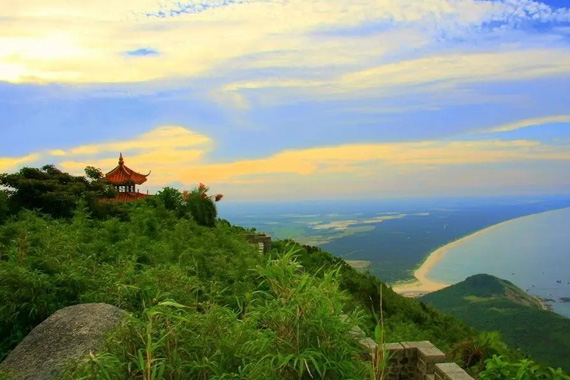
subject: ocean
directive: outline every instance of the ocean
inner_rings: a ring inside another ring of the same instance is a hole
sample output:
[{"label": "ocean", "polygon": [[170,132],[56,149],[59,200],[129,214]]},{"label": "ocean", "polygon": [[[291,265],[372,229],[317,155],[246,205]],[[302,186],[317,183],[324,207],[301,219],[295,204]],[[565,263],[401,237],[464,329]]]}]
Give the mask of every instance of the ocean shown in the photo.
[{"label": "ocean", "polygon": [[316,246],[344,259],[368,262],[367,270],[389,284],[412,278],[414,269],[434,250],[467,235],[496,224],[519,217],[570,206],[570,197],[566,196],[445,198],[365,200],[340,201],[336,200],[289,202],[219,202],[220,216],[234,224],[250,228],[254,227],[276,239],[292,239],[304,244]]},{"label": "ocean", "polygon": [[566,208],[522,217],[508,222],[465,241],[450,249],[440,262],[434,265],[426,277],[430,279],[447,283],[457,283],[474,274],[487,273],[510,281],[529,293],[547,300],[555,312],[570,318],[570,208]]}]

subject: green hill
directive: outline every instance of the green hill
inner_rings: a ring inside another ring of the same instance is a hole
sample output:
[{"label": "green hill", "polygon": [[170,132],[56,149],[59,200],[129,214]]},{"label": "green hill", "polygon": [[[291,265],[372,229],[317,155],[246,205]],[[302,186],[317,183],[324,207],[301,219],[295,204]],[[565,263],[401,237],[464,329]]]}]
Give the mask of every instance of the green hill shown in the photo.
[{"label": "green hill", "polygon": [[[209,196],[205,185],[186,193],[166,187],[156,195],[137,202],[121,203],[101,199],[114,197],[98,170],[88,167],[89,178],[71,176],[49,165],[39,169],[25,168],[12,175],[0,174],[0,335],[0,361],[35,327],[60,308],[81,303],[103,302],[128,311],[129,317],[114,335],[109,336],[103,351],[70,364],[67,375],[61,379],[131,379],[176,380],[189,379],[359,379],[380,378],[371,361],[362,356],[362,349],[353,333],[358,327],[369,336],[380,336],[380,319],[384,321],[385,335],[389,341],[410,341],[429,340],[447,353],[466,342],[477,342],[484,336],[458,318],[444,313],[417,300],[401,297],[372,275],[356,271],[341,259],[319,249],[289,241],[274,241],[271,252],[260,254],[257,246],[248,242],[247,236],[253,232],[217,218],[216,197]],[[521,364],[516,353],[500,344],[498,363],[490,365],[487,379],[500,380],[492,371],[518,371]],[[570,380],[548,368],[534,369],[528,380]]]},{"label": "green hill", "polygon": [[434,306],[440,310],[458,317],[479,330],[492,331],[498,331],[502,334],[505,341],[510,347],[519,349],[539,361],[552,366],[558,366],[570,372],[570,320],[548,310],[544,310],[540,301],[536,298],[531,296],[510,282],[487,274],[479,274],[470,277],[462,282],[436,292],[423,296],[421,301]]}]

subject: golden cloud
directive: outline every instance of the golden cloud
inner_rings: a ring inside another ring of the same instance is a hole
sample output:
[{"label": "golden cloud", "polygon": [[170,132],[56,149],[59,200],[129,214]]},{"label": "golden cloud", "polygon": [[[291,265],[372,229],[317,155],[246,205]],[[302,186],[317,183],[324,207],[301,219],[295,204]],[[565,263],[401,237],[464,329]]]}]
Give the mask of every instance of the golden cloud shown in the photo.
[{"label": "golden cloud", "polygon": [[538,126],[546,124],[565,123],[570,123],[570,115],[554,115],[556,116],[551,116],[536,118],[526,119],[502,125],[480,131],[483,133],[488,133],[505,132],[512,131],[529,127]]},{"label": "golden cloud", "polygon": [[140,172],[153,171],[147,185],[156,187],[174,183],[181,183],[187,186],[201,182],[261,191],[281,186],[293,190],[302,182],[310,183],[326,193],[344,191],[352,185],[337,186],[340,183],[376,183],[375,178],[382,178],[382,186],[395,186],[394,180],[404,188],[417,188],[423,174],[449,172],[469,166],[481,167],[503,163],[521,164],[527,162],[556,161],[570,161],[570,150],[568,146],[553,146],[530,140],[493,140],[394,142],[362,144],[350,144],[283,151],[263,158],[212,163],[207,154],[211,151],[212,140],[206,136],[192,132],[180,126],[163,126],[130,140],[94,144],[63,150],[41,152],[19,158],[0,158],[0,168],[6,171],[33,161],[56,162],[58,166],[70,172],[79,173],[88,165],[99,167],[107,172],[117,165],[118,152],[128,150],[125,160],[128,166]]},{"label": "golden cloud", "polygon": [[510,141],[493,140],[489,141],[454,141],[446,142],[436,141],[366,144],[353,144],[319,148],[285,151],[259,160],[245,160],[229,163],[195,164],[181,170],[180,175],[182,182],[192,183],[199,179],[208,182],[228,182],[248,176],[273,176],[277,174],[292,174],[300,176],[316,176],[336,172],[355,174],[359,172],[361,165],[379,164],[392,166],[399,165],[401,171],[411,167],[420,167],[438,165],[486,164],[499,162],[539,160],[570,160],[570,151],[560,148],[544,146],[535,141],[521,140]]},{"label": "golden cloud", "polygon": [[59,150],[58,152],[64,152],[64,154],[83,155],[90,155],[108,152],[114,152],[134,150],[176,150],[180,148],[188,149],[189,147],[204,146],[211,142],[210,138],[190,131],[180,126],[161,126],[130,141],[111,142],[99,144],[84,145],[72,149],[67,152]]},{"label": "golden cloud", "polygon": [[38,160],[41,155],[35,153],[20,157],[0,157],[0,172],[4,172],[15,169],[21,166]]}]

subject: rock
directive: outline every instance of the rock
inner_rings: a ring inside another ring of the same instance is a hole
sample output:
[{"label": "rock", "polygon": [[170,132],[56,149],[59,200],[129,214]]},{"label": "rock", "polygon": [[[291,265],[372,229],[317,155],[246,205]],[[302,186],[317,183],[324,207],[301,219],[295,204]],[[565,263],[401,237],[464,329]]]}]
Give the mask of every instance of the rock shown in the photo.
[{"label": "rock", "polygon": [[31,331],[28,335],[8,356],[0,365],[0,374],[8,374],[10,380],[41,380],[56,379],[59,369],[72,359],[78,359],[100,347],[106,332],[118,326],[126,312],[114,306],[100,303],[82,304],[63,308],[52,315]]}]

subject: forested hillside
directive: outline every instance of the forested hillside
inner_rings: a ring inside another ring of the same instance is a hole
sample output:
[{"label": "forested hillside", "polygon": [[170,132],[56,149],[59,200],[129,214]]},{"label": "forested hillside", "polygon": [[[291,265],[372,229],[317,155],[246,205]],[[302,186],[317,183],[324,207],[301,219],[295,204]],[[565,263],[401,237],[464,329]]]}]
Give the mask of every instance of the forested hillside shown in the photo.
[{"label": "forested hillside", "polygon": [[[261,255],[246,239],[247,230],[216,218],[215,198],[208,196],[205,185],[186,193],[168,188],[145,200],[126,204],[96,199],[112,196],[95,170],[89,178],[68,176],[51,166],[40,169],[27,168],[9,177],[1,174],[0,183],[8,188],[0,192],[0,326],[0,361],[34,327],[58,309],[78,303],[102,302],[118,306],[132,314],[119,331],[109,338],[104,352],[78,363],[70,363],[68,378],[100,379],[220,379],[236,378],[259,379],[326,379],[369,378],[374,369],[359,353],[361,348],[349,332],[357,325],[371,336],[378,330],[381,304],[383,312],[386,341],[430,340],[472,371],[480,371],[491,354],[501,354],[506,366],[516,366],[517,353],[507,349],[500,341],[478,333],[455,317],[447,315],[416,300],[400,297],[375,277],[355,271],[342,260],[313,247],[304,247],[289,241],[276,242],[270,255]],[[477,347],[481,354],[473,361],[456,347]],[[548,372],[550,377],[528,377],[562,379],[563,375]],[[68,183],[75,183],[73,192],[66,191]],[[81,188],[90,190],[88,199],[82,193]]]},{"label": "forested hillside", "polygon": [[570,372],[570,320],[553,312],[543,309],[539,300],[530,296],[521,289],[510,282],[490,275],[480,274],[468,278],[464,281],[447,288],[422,297],[422,301],[450,314],[457,316],[475,328],[485,331],[499,331],[511,348],[517,348],[527,353],[537,360],[552,366],[559,366]]}]

